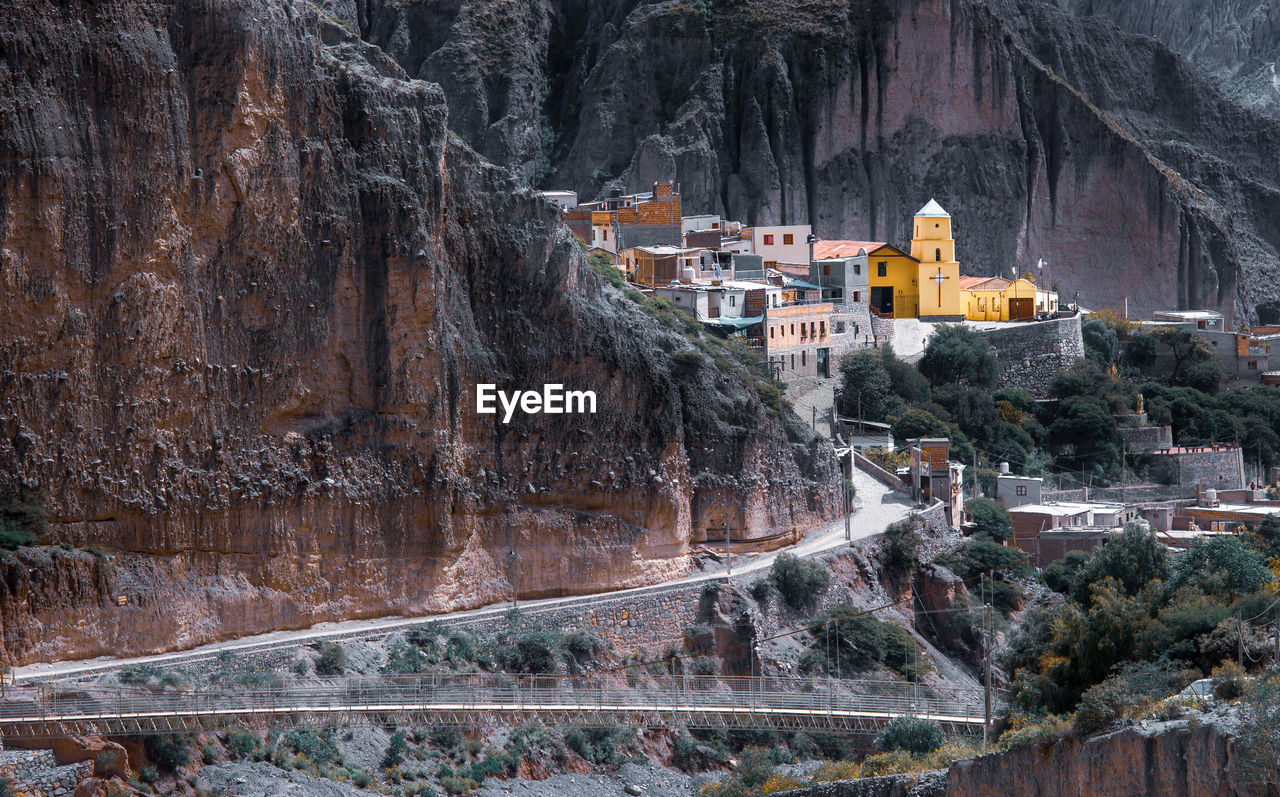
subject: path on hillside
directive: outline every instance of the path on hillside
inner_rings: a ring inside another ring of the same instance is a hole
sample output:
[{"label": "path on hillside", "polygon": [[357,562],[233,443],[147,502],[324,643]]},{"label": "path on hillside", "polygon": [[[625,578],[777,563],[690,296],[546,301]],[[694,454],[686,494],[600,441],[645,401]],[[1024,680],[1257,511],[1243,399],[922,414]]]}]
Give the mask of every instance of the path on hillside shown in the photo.
[{"label": "path on hillside", "polygon": [[[14,677],[16,683],[76,677],[129,665],[177,665],[212,659],[224,651],[242,652],[287,647],[298,647],[325,639],[370,637],[429,622],[454,623],[495,617],[509,611],[511,604],[505,602],[476,609],[415,617],[394,617],[318,624],[306,629],[274,632],[211,643],[183,651],[127,658],[100,657],[96,659],[33,664],[15,668]],[[851,520],[851,535],[854,541],[864,540],[883,531],[886,526],[904,518],[913,507],[908,499],[858,470],[854,479],[857,492],[858,511]],[[734,555],[733,580],[747,577],[768,569],[779,554],[786,551],[803,556],[813,556],[845,545],[845,526],[843,518],[811,533],[798,543],[782,549],[748,558]],[[642,594],[684,584],[724,579],[725,568],[717,566],[675,580],[610,592],[521,601],[521,612],[533,614],[570,605]]]}]

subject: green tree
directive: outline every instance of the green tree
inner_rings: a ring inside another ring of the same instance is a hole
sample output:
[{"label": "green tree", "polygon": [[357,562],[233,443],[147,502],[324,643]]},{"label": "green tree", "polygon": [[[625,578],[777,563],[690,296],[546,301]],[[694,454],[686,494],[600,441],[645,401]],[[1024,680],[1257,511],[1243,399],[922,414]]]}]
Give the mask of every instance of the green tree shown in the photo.
[{"label": "green tree", "polygon": [[893,393],[904,402],[908,404],[920,404],[930,400],[930,384],[912,365],[897,358],[891,344],[885,344],[879,351],[882,363],[888,376]]},{"label": "green tree", "polygon": [[939,749],[945,740],[945,735],[940,725],[935,722],[918,718],[896,717],[890,721],[883,731],[876,738],[874,744],[876,750],[882,752],[897,750],[904,750],[916,755],[923,755]]},{"label": "green tree", "polygon": [[1101,321],[1094,319],[1084,321],[1081,330],[1086,356],[1102,364],[1108,364],[1114,359],[1118,343],[1118,338],[1116,331]]},{"label": "green tree", "polygon": [[830,576],[826,567],[819,562],[802,558],[788,552],[778,554],[771,567],[770,580],[788,606],[797,611],[812,608],[830,585]]},{"label": "green tree", "polygon": [[404,733],[398,731],[392,735],[381,762],[384,769],[392,769],[400,766],[404,761],[409,749]]},{"label": "green tree", "polygon": [[923,409],[910,409],[900,415],[893,420],[891,427],[891,432],[896,442],[919,438],[934,437],[950,437],[950,427],[933,414]]},{"label": "green tree", "polygon": [[874,352],[856,352],[843,357],[840,368],[841,374],[841,387],[838,397],[839,414],[848,417],[858,417],[860,411],[862,419],[879,422],[885,421],[890,414],[900,411],[901,402],[892,390],[892,384],[882,356]]},{"label": "green tree", "polygon": [[1249,547],[1242,538],[1232,535],[1196,538],[1188,550],[1177,555],[1172,564],[1173,574],[1170,583],[1171,588],[1176,589],[1185,585],[1191,585],[1208,595],[1231,599],[1257,591],[1272,580],[1273,576],[1263,558]]},{"label": "green tree", "polygon": [[1156,338],[1151,333],[1138,331],[1131,334],[1122,349],[1121,359],[1123,363],[1144,373],[1148,373],[1156,360],[1158,349]]},{"label": "green tree", "polygon": [[1011,517],[1007,509],[996,501],[984,498],[974,498],[965,503],[965,511],[969,516],[973,524],[973,532],[975,537],[981,535],[996,541],[1012,540],[1013,532]]},{"label": "green tree", "polygon": [[1089,553],[1082,551],[1070,551],[1062,558],[1054,561],[1043,570],[1042,579],[1051,590],[1064,594],[1070,590],[1078,572],[1082,569],[1089,559]]},{"label": "green tree", "polygon": [[1054,448],[1059,463],[1072,470],[1091,469],[1107,472],[1119,465],[1122,442],[1110,410],[1101,400],[1088,396],[1072,396],[1061,401],[1055,417],[1048,430],[1050,443]]},{"label": "green tree", "polygon": [[317,675],[330,677],[344,675],[347,664],[347,659],[345,651],[339,644],[331,641],[326,641],[319,644],[319,657],[315,663],[315,670]]},{"label": "green tree", "polygon": [[1082,605],[1089,605],[1094,585],[1108,578],[1113,579],[1127,595],[1135,595],[1152,582],[1165,577],[1167,565],[1167,551],[1149,528],[1139,522],[1126,525],[1120,534],[1110,539],[1090,557],[1087,563],[1078,573],[1072,589],[1072,598]]},{"label": "green tree", "polygon": [[919,564],[919,555],[924,543],[919,532],[922,526],[917,516],[912,516],[907,519],[892,524],[885,529],[884,540],[880,553],[882,564],[892,573],[906,573]]},{"label": "green tree", "polygon": [[919,365],[920,372],[935,386],[952,383],[959,383],[981,388],[994,388],[998,373],[998,366],[996,357],[989,343],[983,336],[969,328],[957,325],[940,325],[929,339]]}]

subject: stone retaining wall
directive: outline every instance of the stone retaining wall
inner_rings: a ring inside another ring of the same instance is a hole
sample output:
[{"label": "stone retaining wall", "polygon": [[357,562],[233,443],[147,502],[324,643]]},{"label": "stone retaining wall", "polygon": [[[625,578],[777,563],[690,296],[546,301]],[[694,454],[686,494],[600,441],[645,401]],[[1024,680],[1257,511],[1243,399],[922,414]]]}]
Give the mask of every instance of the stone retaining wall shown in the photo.
[{"label": "stone retaining wall", "polygon": [[0,752],[0,777],[8,782],[12,791],[16,793],[24,793],[30,797],[60,797],[73,793],[80,782],[93,776],[94,762],[85,761],[60,767],[50,750],[11,750]]},{"label": "stone retaining wall", "polygon": [[1124,487],[1094,487],[1089,489],[1087,497],[1084,489],[1050,491],[1042,492],[1042,501],[1095,501],[1131,503],[1140,502],[1155,502],[1196,499],[1195,486],[1152,484],[1141,484]]},{"label": "stone retaining wall", "polygon": [[1050,382],[1057,371],[1067,368],[1084,356],[1080,316],[1073,316],[1049,321],[979,330],[997,351],[999,370],[998,382],[1000,386],[1022,389],[1039,398],[1045,397]]}]

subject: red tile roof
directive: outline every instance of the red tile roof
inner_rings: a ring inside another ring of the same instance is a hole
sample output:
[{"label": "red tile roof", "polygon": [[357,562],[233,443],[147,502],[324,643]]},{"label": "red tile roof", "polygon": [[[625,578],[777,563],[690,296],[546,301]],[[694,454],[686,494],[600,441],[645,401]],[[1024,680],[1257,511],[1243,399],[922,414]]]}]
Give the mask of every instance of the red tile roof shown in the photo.
[{"label": "red tile roof", "polygon": [[959,288],[967,290],[1007,290],[1013,281],[1000,277],[961,276],[959,280]]},{"label": "red tile roof", "polygon": [[885,242],[837,240],[820,240],[814,244],[814,258],[818,260],[856,256],[860,250],[864,250],[868,253],[886,245]]}]

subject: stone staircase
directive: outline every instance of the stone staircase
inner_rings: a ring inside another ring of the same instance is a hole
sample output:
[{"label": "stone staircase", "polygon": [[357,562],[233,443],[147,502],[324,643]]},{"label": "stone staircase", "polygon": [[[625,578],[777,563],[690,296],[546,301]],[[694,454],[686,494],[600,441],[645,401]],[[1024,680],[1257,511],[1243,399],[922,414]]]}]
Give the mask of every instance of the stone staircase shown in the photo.
[{"label": "stone staircase", "polygon": [[94,762],[86,761],[68,765],[59,765],[51,750],[6,750],[0,741],[0,778],[7,780],[13,793],[24,794],[28,797],[60,797],[74,793],[78,784],[93,776]]}]

